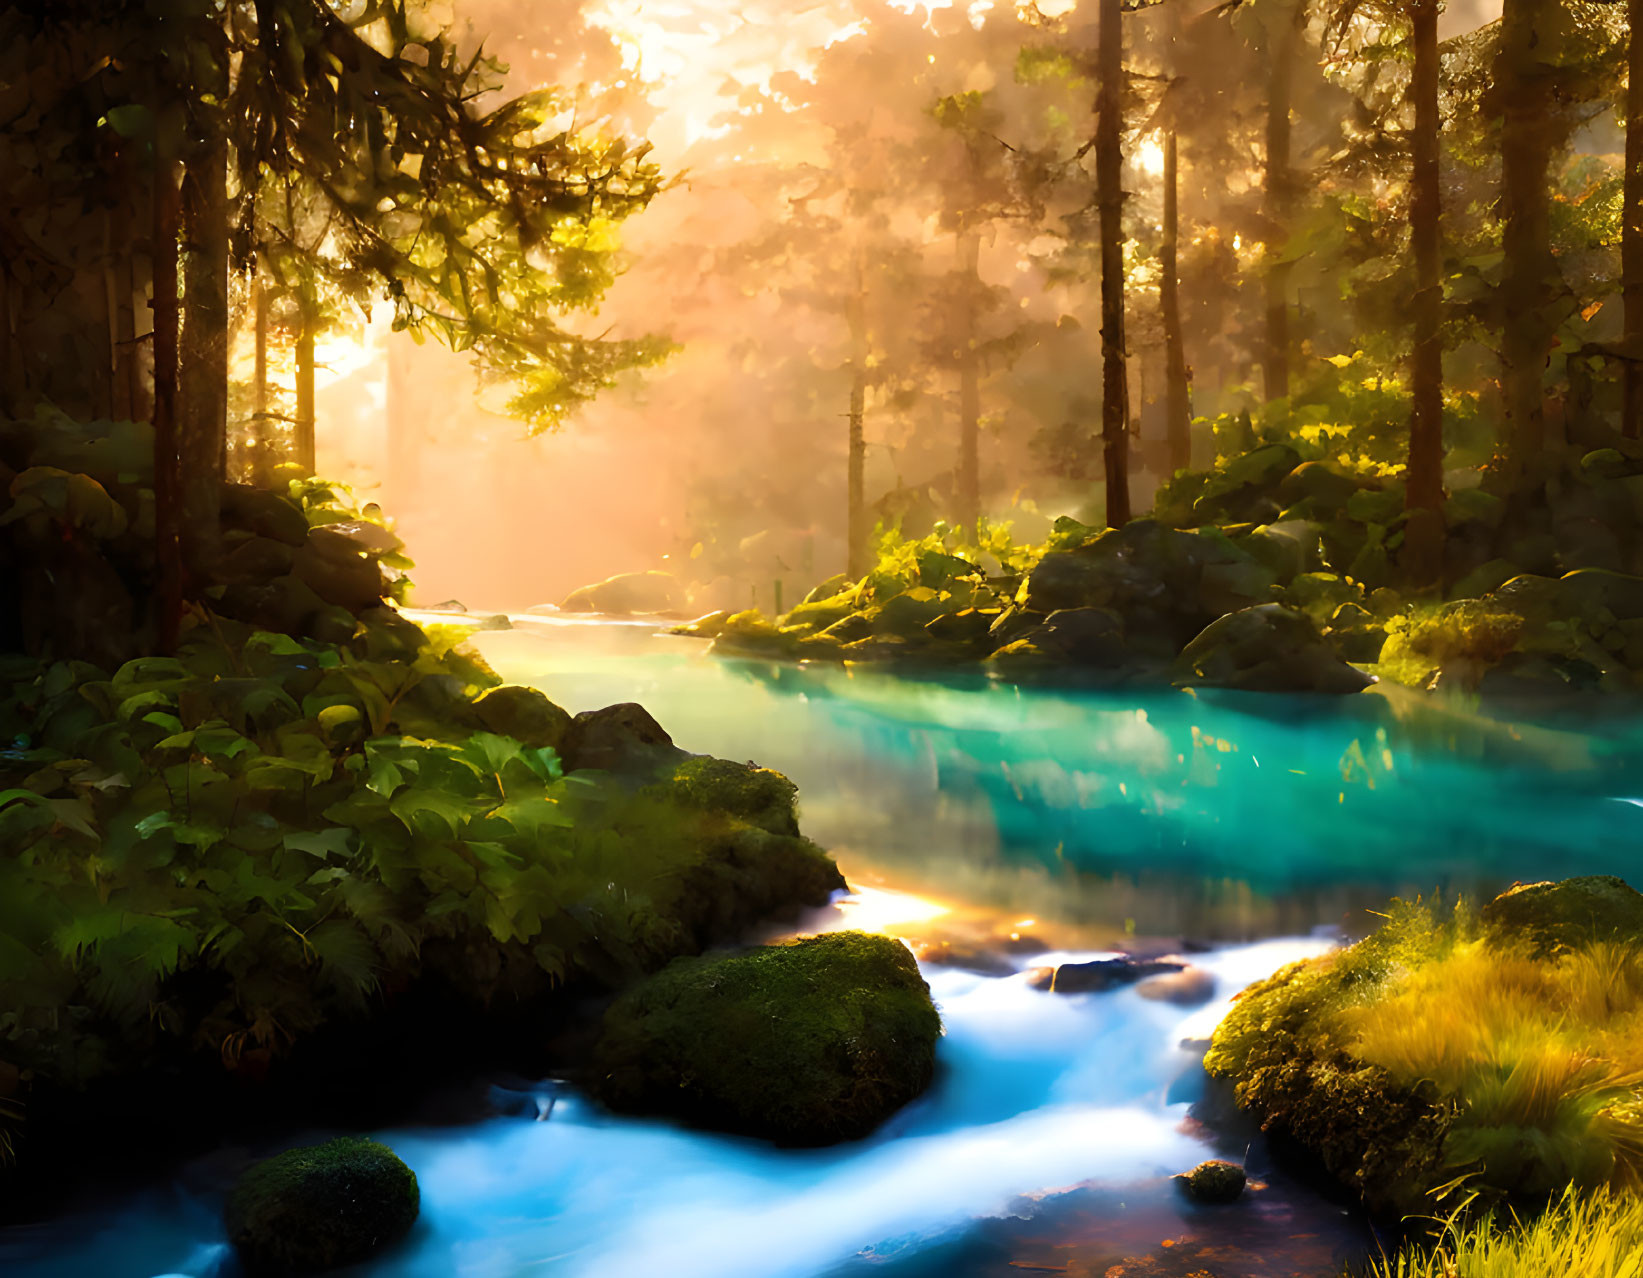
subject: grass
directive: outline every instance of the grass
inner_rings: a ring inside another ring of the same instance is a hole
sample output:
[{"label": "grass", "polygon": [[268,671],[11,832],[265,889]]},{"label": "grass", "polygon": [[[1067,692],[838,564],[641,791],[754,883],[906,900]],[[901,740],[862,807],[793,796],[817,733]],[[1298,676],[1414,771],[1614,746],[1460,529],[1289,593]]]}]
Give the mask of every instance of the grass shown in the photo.
[{"label": "grass", "polygon": [[1643,1202],[1627,1195],[1612,1195],[1605,1191],[1584,1195],[1569,1189],[1542,1214],[1528,1221],[1489,1215],[1465,1225],[1451,1216],[1436,1242],[1426,1246],[1410,1246],[1370,1267],[1369,1278],[1638,1278],[1643,1272]]},{"label": "grass", "polygon": [[1484,1203],[1547,1201],[1566,1188],[1643,1190],[1643,950],[1591,938],[1549,955],[1536,956],[1529,935],[1494,929],[1465,907],[1449,912],[1417,902],[1395,904],[1381,929],[1352,948],[1283,970],[1242,996],[1216,1033],[1205,1067],[1235,1083],[1239,1103],[1317,1152],[1331,1172],[1361,1192],[1372,1208],[1390,1216],[1427,1214],[1451,1193],[1480,1197]]}]

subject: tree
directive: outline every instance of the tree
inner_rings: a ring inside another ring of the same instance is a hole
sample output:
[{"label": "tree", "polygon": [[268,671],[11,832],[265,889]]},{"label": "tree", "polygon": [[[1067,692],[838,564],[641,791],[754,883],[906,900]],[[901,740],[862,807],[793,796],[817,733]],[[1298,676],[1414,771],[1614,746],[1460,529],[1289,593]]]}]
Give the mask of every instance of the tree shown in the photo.
[{"label": "tree", "polygon": [[1101,0],[1099,38],[1099,85],[1095,141],[1097,198],[1100,221],[1102,384],[1102,437],[1108,526],[1121,527],[1130,520],[1128,465],[1128,398],[1124,320],[1124,304],[1122,152],[1124,70],[1120,0]]},{"label": "tree", "polygon": [[1306,0],[1291,0],[1269,19],[1278,29],[1268,32],[1268,89],[1263,176],[1268,229],[1265,298],[1264,390],[1269,400],[1289,395],[1291,341],[1288,298],[1290,265],[1283,251],[1293,215],[1292,102],[1299,41],[1307,19]]},{"label": "tree", "polygon": [[1442,302],[1440,210],[1439,97],[1440,66],[1437,33],[1437,0],[1410,0],[1411,36],[1415,51],[1411,94],[1414,104],[1409,222],[1415,262],[1414,339],[1411,372],[1412,406],[1407,473],[1406,502],[1410,517],[1406,532],[1405,568],[1421,585],[1436,581],[1442,570],[1443,518],[1443,423],[1441,306]]},{"label": "tree", "polygon": [[1635,439],[1643,435],[1643,33],[1643,0],[1628,0],[1627,85],[1625,104],[1625,170],[1623,182],[1622,261],[1624,317],[1624,378],[1622,423],[1624,436]]}]

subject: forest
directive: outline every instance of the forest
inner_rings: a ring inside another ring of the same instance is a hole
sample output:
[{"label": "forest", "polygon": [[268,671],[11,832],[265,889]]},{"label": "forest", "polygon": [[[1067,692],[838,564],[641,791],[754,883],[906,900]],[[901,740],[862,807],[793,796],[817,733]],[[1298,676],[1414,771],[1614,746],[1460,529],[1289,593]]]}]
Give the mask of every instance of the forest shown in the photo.
[{"label": "forest", "polygon": [[1120,1278],[1629,1278],[1643,1262],[1643,903],[1635,887],[1643,723],[1643,0],[10,0],[0,22],[0,1271],[20,1278],[472,1275],[975,1278],[1024,1271]]}]

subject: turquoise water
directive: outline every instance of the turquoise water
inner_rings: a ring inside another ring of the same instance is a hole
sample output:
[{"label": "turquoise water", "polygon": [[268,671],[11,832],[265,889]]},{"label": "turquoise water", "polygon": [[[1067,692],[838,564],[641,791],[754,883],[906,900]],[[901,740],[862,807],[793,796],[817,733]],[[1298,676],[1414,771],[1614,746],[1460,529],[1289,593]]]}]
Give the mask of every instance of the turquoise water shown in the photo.
[{"label": "turquoise water", "polygon": [[[1334,1272],[1364,1246],[1364,1229],[1347,1213],[1249,1159],[1269,1185],[1221,1215],[1186,1208],[1165,1179],[1212,1152],[1186,1119],[1198,1071],[1182,1042],[1206,1035],[1237,989],[1295,957],[1325,950],[1335,928],[1362,928],[1390,893],[1486,891],[1517,878],[1629,870],[1643,819],[1643,736],[1632,722],[1515,724],[1375,694],[1338,702],[1028,691],[710,660],[699,646],[640,628],[521,622],[519,630],[479,635],[480,647],[506,677],[536,684],[571,710],[641,700],[686,748],[768,763],[801,783],[805,830],[835,851],[853,884],[891,887],[810,922],[818,927],[902,918],[906,935],[970,927],[1018,930],[1010,976],[924,968],[946,1022],[937,1085],[866,1142],[805,1153],[604,1115],[552,1081],[496,1093],[490,1116],[458,1126],[379,1132],[419,1173],[424,1215],[406,1245],[359,1272],[372,1278],[654,1278],[969,1278],[1031,1269],[1098,1273],[1138,1252],[1181,1261],[1146,1273],[1189,1273],[1209,1247],[1223,1276]],[[29,1228],[0,1231],[0,1272],[14,1278],[213,1278],[235,1273],[216,1221],[222,1190],[252,1150],[225,1150],[142,1189]],[[1134,990],[1065,998],[1031,990],[1025,968],[1099,952],[1122,931],[1202,942],[1217,1001],[1194,1011],[1143,1000]]]}]

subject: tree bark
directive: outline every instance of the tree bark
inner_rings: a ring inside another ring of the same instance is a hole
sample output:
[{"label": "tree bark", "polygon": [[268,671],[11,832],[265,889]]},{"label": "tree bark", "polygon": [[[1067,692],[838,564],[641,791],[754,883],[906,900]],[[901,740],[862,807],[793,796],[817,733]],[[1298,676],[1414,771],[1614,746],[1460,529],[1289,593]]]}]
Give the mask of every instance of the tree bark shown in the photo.
[{"label": "tree bark", "polygon": [[180,202],[175,162],[162,158],[157,162],[154,187],[152,240],[154,388],[153,405],[156,575],[158,579],[157,645],[162,653],[174,652],[181,615],[182,585],[181,523],[181,476],[177,426],[179,309],[178,286],[178,241]]},{"label": "tree bark", "polygon": [[1292,91],[1298,41],[1304,20],[1304,0],[1297,0],[1290,18],[1272,51],[1267,108],[1264,183],[1266,217],[1270,223],[1266,243],[1267,267],[1265,277],[1265,349],[1263,355],[1264,390],[1268,399],[1288,397],[1290,386],[1290,335],[1288,297],[1290,266],[1275,260],[1286,245],[1292,215],[1291,130]]},{"label": "tree bark", "polygon": [[865,498],[865,445],[864,426],[867,378],[866,279],[862,251],[857,249],[854,286],[846,309],[851,341],[851,383],[848,426],[847,479],[847,576],[853,581],[860,580],[872,566]]},{"label": "tree bark", "polygon": [[956,523],[977,537],[980,512],[979,476],[979,419],[980,415],[979,364],[977,349],[977,316],[980,237],[974,230],[966,229],[960,232],[958,241],[963,298],[960,310],[959,348],[960,406],[960,435],[959,460],[956,475],[955,509]]},{"label": "tree bark", "polygon": [[1166,133],[1164,143],[1164,196],[1160,294],[1166,358],[1166,380],[1165,401],[1168,468],[1172,474],[1190,467],[1190,382],[1185,356],[1179,294],[1178,252],[1179,242],[1178,179],[1178,138],[1174,129]]},{"label": "tree bark", "polygon": [[1502,310],[1502,385],[1506,423],[1505,451],[1509,486],[1521,489],[1539,460],[1545,445],[1544,374],[1555,336],[1552,285],[1557,266],[1550,247],[1549,172],[1555,132],[1549,71],[1538,56],[1536,23],[1547,0],[1504,0],[1494,84],[1503,108],[1501,206],[1504,260],[1500,299]]},{"label": "tree bark", "polygon": [[1407,470],[1406,505],[1409,515],[1401,564],[1416,584],[1429,585],[1441,578],[1443,558],[1443,486],[1440,193],[1438,0],[1411,0],[1414,65],[1412,89],[1415,111],[1410,216],[1412,249],[1415,261],[1414,338],[1411,369],[1412,409]]},{"label": "tree bark", "polygon": [[275,461],[275,434],[269,412],[267,354],[268,347],[269,296],[265,282],[258,275],[253,278],[254,318],[253,421],[249,437],[251,447],[250,480],[256,487],[272,487]]},{"label": "tree bark", "polygon": [[1627,439],[1643,437],[1643,33],[1643,0],[1629,0],[1628,88],[1626,102],[1626,131],[1622,257],[1625,367],[1624,380],[1623,431]]},{"label": "tree bark", "polygon": [[313,476],[316,465],[315,395],[315,305],[306,286],[298,298],[298,327],[295,346],[296,368],[295,407],[292,459],[304,475]]},{"label": "tree bark", "polygon": [[180,341],[179,451],[181,460],[182,533],[185,562],[191,574],[203,580],[218,556],[221,487],[226,477],[228,347],[227,139],[217,136],[186,166],[181,191],[183,239],[186,247],[183,288],[184,315]]},{"label": "tree bark", "polygon": [[1102,399],[1102,433],[1107,525],[1117,528],[1130,521],[1128,470],[1128,415],[1124,314],[1122,153],[1121,149],[1123,69],[1121,0],[1101,0],[1099,27],[1099,85],[1095,142],[1097,193],[1100,233],[1103,394]]}]

